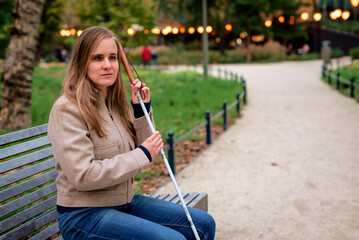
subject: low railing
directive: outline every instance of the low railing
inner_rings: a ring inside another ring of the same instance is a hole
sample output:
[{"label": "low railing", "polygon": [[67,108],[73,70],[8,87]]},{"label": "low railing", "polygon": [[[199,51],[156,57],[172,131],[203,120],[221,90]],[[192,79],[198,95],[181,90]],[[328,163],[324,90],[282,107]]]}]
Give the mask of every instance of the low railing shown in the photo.
[{"label": "low railing", "polygon": [[[206,144],[209,145],[212,143],[211,128],[211,122],[223,116],[223,131],[226,131],[228,127],[228,110],[229,110],[236,106],[236,110],[238,117],[241,110],[241,100],[245,105],[247,102],[247,93],[246,80],[241,75],[240,80],[243,91],[236,94],[236,100],[228,106],[226,101],[223,102],[223,109],[217,113],[212,117],[209,109],[205,113],[205,121],[203,122],[180,137],[176,139],[174,137],[174,132],[172,131],[168,132],[167,144],[164,148],[165,151],[168,151],[168,160],[171,167],[172,172],[176,175],[175,158],[175,145],[181,142],[202,128],[206,127]],[[233,76],[237,76],[237,74],[230,74]]]},{"label": "low railing", "polygon": [[322,76],[323,80],[327,82],[328,84],[332,85],[332,80],[335,81],[335,87],[339,92],[341,89],[341,85],[343,84],[349,86],[349,95],[351,98],[355,98],[355,89],[358,88],[359,88],[359,83],[355,82],[355,76],[351,76],[349,80],[347,79],[342,78],[340,75],[340,73],[334,74],[336,75],[332,74],[332,71],[334,70],[327,68],[329,67],[325,64],[323,64],[322,67]]}]

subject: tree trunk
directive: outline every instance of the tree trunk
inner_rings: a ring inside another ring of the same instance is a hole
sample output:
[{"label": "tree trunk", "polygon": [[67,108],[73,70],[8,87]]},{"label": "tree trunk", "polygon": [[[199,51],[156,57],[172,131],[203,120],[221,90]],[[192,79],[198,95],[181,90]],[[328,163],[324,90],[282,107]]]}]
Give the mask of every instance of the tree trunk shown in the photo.
[{"label": "tree trunk", "polygon": [[230,5],[230,1],[228,0],[226,1],[226,5],[224,13],[224,17],[222,22],[222,26],[219,27],[221,27],[220,34],[220,40],[221,38],[220,47],[220,54],[223,56],[225,54],[226,44],[228,40],[226,37],[226,30],[224,28],[227,23],[228,23],[229,15]]},{"label": "tree trunk", "polygon": [[252,34],[251,33],[250,29],[248,29],[247,36],[245,44],[246,52],[246,62],[249,63],[250,63],[252,58],[251,53],[250,47],[251,39]]},{"label": "tree trunk", "polygon": [[10,129],[15,130],[31,126],[31,117],[30,113],[31,101],[32,76],[35,63],[36,44],[38,40],[40,19],[43,6],[44,0],[17,0],[13,15],[13,22],[10,31],[11,38],[6,59],[3,65],[3,86],[2,101],[0,107],[0,129]]}]

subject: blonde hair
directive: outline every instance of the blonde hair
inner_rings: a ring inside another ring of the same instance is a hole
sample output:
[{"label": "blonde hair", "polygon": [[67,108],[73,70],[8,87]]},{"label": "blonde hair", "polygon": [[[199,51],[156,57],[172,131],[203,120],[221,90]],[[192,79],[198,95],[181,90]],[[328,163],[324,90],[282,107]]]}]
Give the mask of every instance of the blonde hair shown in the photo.
[{"label": "blonde hair", "polygon": [[[98,112],[100,105],[98,95],[98,91],[87,76],[87,71],[90,58],[94,50],[102,39],[106,38],[110,38],[115,41],[117,48],[117,60],[120,67],[120,52],[119,43],[113,32],[106,28],[98,26],[96,26],[85,29],[78,39],[74,47],[71,59],[67,69],[67,73],[63,85],[64,93],[70,101],[77,105],[81,113],[100,137],[108,136],[102,127],[101,122],[104,121],[102,117],[93,113]],[[131,121],[131,117],[122,79],[121,74],[119,69],[117,79],[113,85],[109,87],[106,99],[106,103],[109,109],[114,108],[118,110],[121,120],[129,134],[136,140],[134,129]]]}]

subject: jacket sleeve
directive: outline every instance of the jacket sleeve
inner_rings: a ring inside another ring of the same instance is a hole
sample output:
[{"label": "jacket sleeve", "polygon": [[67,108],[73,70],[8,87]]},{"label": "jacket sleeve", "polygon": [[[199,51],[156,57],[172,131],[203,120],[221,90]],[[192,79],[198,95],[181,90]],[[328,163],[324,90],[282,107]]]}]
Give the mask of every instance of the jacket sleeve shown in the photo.
[{"label": "jacket sleeve", "polygon": [[[145,116],[143,116],[139,118],[133,118],[133,124],[136,134],[137,139],[136,146],[137,147],[143,143],[146,139],[152,135],[152,132],[149,126]],[[154,121],[153,118],[153,111],[152,106],[150,109],[149,116],[154,127],[155,127]]]},{"label": "jacket sleeve", "polygon": [[[56,102],[50,114],[48,129],[48,133],[53,149],[53,154],[56,160],[58,166],[65,175],[71,185],[72,185],[79,191],[88,191],[101,189],[119,184],[131,178],[144,169],[148,167],[150,163],[142,150],[138,148],[126,153],[119,153],[113,157],[101,160],[95,159],[94,146],[90,138],[88,126],[86,122],[75,105],[71,104],[60,105]],[[115,143],[109,151],[118,151],[118,147]]]}]

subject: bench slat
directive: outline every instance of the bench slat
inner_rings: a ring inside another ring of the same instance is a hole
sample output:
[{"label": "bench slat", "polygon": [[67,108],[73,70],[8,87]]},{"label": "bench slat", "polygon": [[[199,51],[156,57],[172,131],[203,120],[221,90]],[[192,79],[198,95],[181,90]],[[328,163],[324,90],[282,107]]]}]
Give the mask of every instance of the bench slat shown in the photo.
[{"label": "bench slat", "polygon": [[35,149],[39,147],[45,146],[50,144],[50,140],[49,140],[48,136],[44,136],[33,140],[15,145],[0,149],[0,154],[1,158],[0,160],[8,157],[11,156],[31,150]]},{"label": "bench slat", "polygon": [[34,236],[29,239],[30,240],[42,240],[47,239],[59,232],[58,223],[59,222],[57,222],[52,225],[48,227]]},{"label": "bench slat", "polygon": [[186,203],[187,206],[196,198],[200,195],[197,193],[191,193],[185,198],[187,199],[184,199]]},{"label": "bench slat", "polygon": [[0,187],[2,187],[15,182],[31,176],[35,174],[54,167],[55,166],[55,162],[54,158],[52,158],[32,166],[19,170],[10,174],[4,176],[0,178]]},{"label": "bench slat", "polygon": [[23,166],[36,161],[52,156],[52,146],[48,148],[39,150],[17,158],[11,159],[11,161],[7,161],[0,163],[0,173],[4,173],[10,170],[12,170]]},{"label": "bench slat", "polygon": [[43,226],[57,219],[57,211],[54,209],[41,216],[42,217],[37,218],[30,222],[23,225],[0,237],[0,240],[16,239],[20,239],[21,238],[32,232],[37,230]]},{"label": "bench slat", "polygon": [[170,202],[178,195],[176,193],[171,193],[173,194],[170,194],[162,200]]},{"label": "bench slat", "polygon": [[53,240],[64,240],[62,236],[60,236],[55,239]]},{"label": "bench slat", "polygon": [[47,133],[48,125],[49,124],[44,124],[35,127],[29,128],[6,134],[0,136],[0,146],[11,143],[21,140],[28,139],[28,138],[36,136]]},{"label": "bench slat", "polygon": [[27,181],[11,187],[2,191],[0,191],[0,202],[1,202],[17,195],[27,191],[33,188],[53,180],[57,178],[58,173],[54,170],[52,171],[44,174],[32,179]]},{"label": "bench slat", "polygon": [[44,197],[52,193],[56,192],[56,185],[57,184],[53,183],[49,185],[36,191],[26,195],[2,206],[0,206],[0,217],[1,217],[14,211],[18,209]]},{"label": "bench slat", "polygon": [[157,198],[161,200],[162,200],[168,197],[170,195],[168,194],[164,194],[162,195],[161,195]]},{"label": "bench slat", "polygon": [[198,197],[193,200],[193,201],[188,204],[189,207],[194,207],[202,210],[208,212],[208,194],[206,193],[200,193]]},{"label": "bench slat", "polygon": [[56,205],[56,200],[57,198],[58,197],[54,196],[36,205],[17,214],[8,218],[0,223],[2,233],[3,232],[14,227],[22,222],[24,222],[29,219],[53,207]]},{"label": "bench slat", "polygon": [[[175,196],[171,201],[172,203],[181,204],[180,198],[179,197],[177,193]],[[185,202],[186,197],[190,194],[187,193],[182,193],[182,196]]]}]

